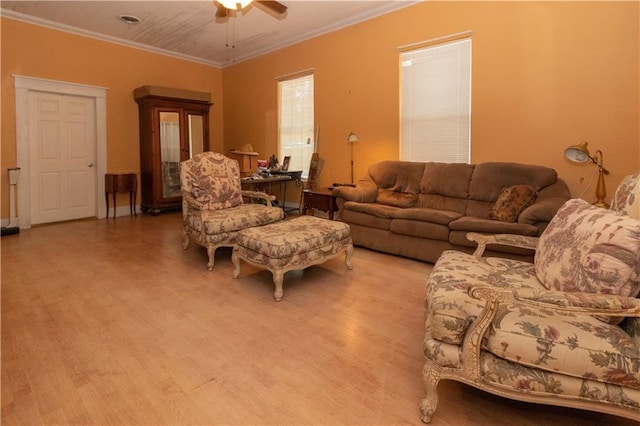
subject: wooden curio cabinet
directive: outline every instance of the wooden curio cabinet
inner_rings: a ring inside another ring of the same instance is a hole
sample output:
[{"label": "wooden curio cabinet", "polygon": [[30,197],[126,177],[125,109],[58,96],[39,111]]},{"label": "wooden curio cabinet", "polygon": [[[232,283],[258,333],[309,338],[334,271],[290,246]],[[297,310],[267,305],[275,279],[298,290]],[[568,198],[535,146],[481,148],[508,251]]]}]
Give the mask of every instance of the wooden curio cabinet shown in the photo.
[{"label": "wooden curio cabinet", "polygon": [[134,97],[139,106],[140,156],[141,166],[141,208],[144,213],[157,214],[164,210],[181,208],[181,194],[179,170],[180,162],[189,158],[193,155],[210,150],[209,129],[209,112],[211,105],[209,93],[197,92],[152,86],[144,86],[134,90]]}]

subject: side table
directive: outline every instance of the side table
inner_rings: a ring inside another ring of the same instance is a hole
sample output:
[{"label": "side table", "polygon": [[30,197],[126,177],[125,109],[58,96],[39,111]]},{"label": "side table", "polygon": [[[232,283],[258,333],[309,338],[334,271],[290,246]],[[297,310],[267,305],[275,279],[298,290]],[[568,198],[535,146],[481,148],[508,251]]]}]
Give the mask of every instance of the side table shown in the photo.
[{"label": "side table", "polygon": [[335,198],[332,194],[332,190],[326,187],[325,188],[309,189],[303,190],[303,206],[302,215],[306,214],[307,210],[318,210],[328,212],[329,219],[333,221],[334,212],[338,210]]},{"label": "side table", "polygon": [[107,173],[105,176],[105,196],[107,211],[107,219],[109,216],[109,193],[113,193],[114,215],[114,220],[116,216],[116,193],[129,193],[130,211],[130,215],[136,215],[135,208],[137,188],[137,174],[133,173]]}]

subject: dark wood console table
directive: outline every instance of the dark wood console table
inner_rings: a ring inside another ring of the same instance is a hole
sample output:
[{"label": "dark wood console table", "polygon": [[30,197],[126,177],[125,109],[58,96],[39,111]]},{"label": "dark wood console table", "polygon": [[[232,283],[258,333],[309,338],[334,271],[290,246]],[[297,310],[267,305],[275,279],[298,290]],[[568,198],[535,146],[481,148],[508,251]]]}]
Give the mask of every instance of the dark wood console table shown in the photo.
[{"label": "dark wood console table", "polygon": [[107,211],[107,219],[109,216],[109,193],[113,193],[114,215],[114,220],[116,216],[116,193],[129,193],[130,211],[130,215],[136,215],[135,207],[137,188],[137,174],[133,173],[107,173],[105,176],[105,196]]}]

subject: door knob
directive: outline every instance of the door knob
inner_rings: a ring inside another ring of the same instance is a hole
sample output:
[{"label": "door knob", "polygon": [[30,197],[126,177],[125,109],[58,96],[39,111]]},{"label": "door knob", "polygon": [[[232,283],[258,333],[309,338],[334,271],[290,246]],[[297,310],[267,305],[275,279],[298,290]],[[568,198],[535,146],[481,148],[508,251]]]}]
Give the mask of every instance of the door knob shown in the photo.
[{"label": "door knob", "polygon": [[86,165],[91,168],[94,166],[94,163],[92,162],[90,162]]}]

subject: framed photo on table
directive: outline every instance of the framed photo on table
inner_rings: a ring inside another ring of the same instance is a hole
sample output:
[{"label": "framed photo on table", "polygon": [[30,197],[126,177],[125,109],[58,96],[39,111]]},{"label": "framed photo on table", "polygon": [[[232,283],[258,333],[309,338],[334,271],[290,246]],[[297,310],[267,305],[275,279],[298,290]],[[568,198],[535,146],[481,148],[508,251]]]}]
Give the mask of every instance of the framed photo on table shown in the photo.
[{"label": "framed photo on table", "polygon": [[289,166],[290,162],[290,156],[285,156],[283,160],[282,166],[281,170],[284,171],[288,171]]}]

